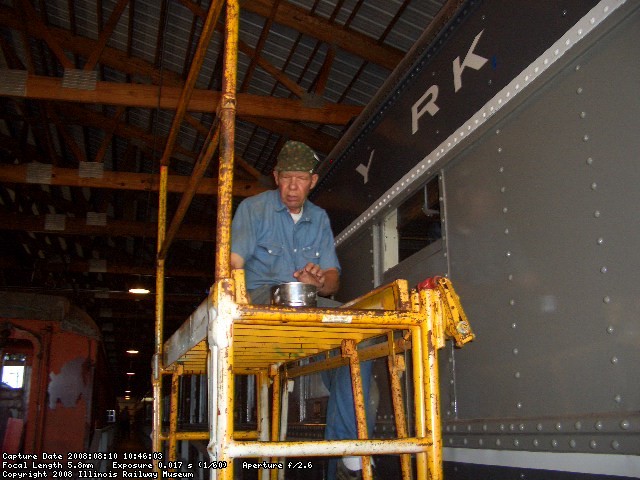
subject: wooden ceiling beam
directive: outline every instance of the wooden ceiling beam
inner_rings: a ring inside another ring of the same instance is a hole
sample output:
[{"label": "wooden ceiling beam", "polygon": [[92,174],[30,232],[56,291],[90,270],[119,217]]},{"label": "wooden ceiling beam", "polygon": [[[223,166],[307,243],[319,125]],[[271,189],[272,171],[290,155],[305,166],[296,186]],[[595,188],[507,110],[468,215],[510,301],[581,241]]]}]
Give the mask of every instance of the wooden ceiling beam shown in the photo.
[{"label": "wooden ceiling beam", "polygon": [[22,0],[21,3],[23,11],[25,12],[28,20],[29,29],[30,31],[32,27],[39,32],[40,37],[46,42],[48,46],[60,63],[65,69],[70,69],[74,68],[74,64],[66,55],[62,47],[57,40],[51,33],[47,25],[40,18],[29,0]]},{"label": "wooden ceiling beam", "polygon": [[[31,99],[125,106],[154,109],[158,107],[165,109],[177,109],[182,90],[178,87],[163,87],[161,91],[156,85],[128,84],[112,82],[97,82],[95,90],[70,89],[62,87],[62,78],[28,75],[26,83],[26,98]],[[364,107],[349,105],[327,104],[316,107],[307,107],[303,101],[295,99],[287,99],[239,93],[237,101],[237,113],[239,117],[250,116],[326,124],[345,125],[362,111]],[[222,93],[216,91],[195,89],[187,108],[190,111],[213,113],[219,102]],[[6,93],[0,93],[0,96],[10,96]]]},{"label": "wooden ceiling beam", "polygon": [[269,74],[299,98],[305,98],[308,94],[306,90],[279,69],[266,60],[247,44],[241,40],[239,40],[238,45],[239,51],[247,55]]},{"label": "wooden ceiling beam", "polygon": [[119,21],[122,14],[129,3],[129,0],[119,0],[114,8],[110,17],[103,29],[100,31],[100,35],[96,47],[89,57],[84,67],[84,70],[89,71],[93,70],[98,62],[105,48],[107,43]]},{"label": "wooden ceiling beam", "polygon": [[[85,178],[79,177],[77,169],[52,167],[52,174],[49,185],[77,187],[84,187],[122,190],[158,192],[159,184],[159,174],[153,174],[104,171],[102,178]],[[0,182],[4,183],[27,184],[33,183],[27,180],[27,163],[18,165],[0,165]],[[268,188],[256,181],[246,181],[236,180],[233,186],[233,195],[242,198],[254,195],[268,189]],[[190,177],[181,175],[169,175],[168,188],[169,193],[183,193],[187,187]],[[218,184],[217,179],[205,178],[198,187],[196,194],[207,195],[217,195]]]},{"label": "wooden ceiling beam", "polygon": [[[134,275],[155,276],[156,272],[155,266],[142,266],[126,263],[114,262],[107,260],[101,273],[114,274]],[[75,260],[65,264],[57,263],[39,263],[38,266],[41,270],[49,272],[64,272],[68,271],[76,273],[96,273],[95,265],[90,262],[79,260]],[[185,268],[175,268],[167,267],[165,271],[168,277],[180,277],[197,278],[210,277],[213,281],[214,275],[214,270],[205,271],[205,269]]]},{"label": "wooden ceiling beam", "polygon": [[[163,145],[166,141],[166,137],[157,137],[141,128],[129,124],[124,122],[118,122],[114,124],[114,118],[109,117],[92,109],[71,103],[67,103],[60,110],[64,113],[68,123],[88,126],[100,129],[106,129],[113,125],[113,133],[125,139],[144,143],[150,151],[155,147]],[[182,155],[190,159],[196,159],[199,152],[194,152],[177,145],[174,150],[174,155],[178,156]]]},{"label": "wooden ceiling beam", "polygon": [[[393,70],[404,56],[403,52],[394,48],[378,44],[376,40],[359,33],[331,23],[323,18],[311,14],[301,8],[283,1],[278,7],[275,18],[276,22],[294,29],[303,34],[312,37],[329,44],[335,44],[338,48],[351,53],[368,61],[388,69]],[[270,16],[274,0],[240,0],[241,8],[266,18]]]},{"label": "wooden ceiling beam", "polygon": [[[51,230],[46,227],[46,215],[31,215],[16,213],[6,213],[0,212],[0,230],[22,231],[60,235],[112,236],[110,237],[127,236],[154,238],[157,234],[157,223],[149,223],[107,219],[106,225],[87,225],[87,218],[65,217],[64,230]],[[177,232],[175,238],[182,239],[209,242],[215,242],[215,228],[210,224],[204,225],[183,224]]]}]

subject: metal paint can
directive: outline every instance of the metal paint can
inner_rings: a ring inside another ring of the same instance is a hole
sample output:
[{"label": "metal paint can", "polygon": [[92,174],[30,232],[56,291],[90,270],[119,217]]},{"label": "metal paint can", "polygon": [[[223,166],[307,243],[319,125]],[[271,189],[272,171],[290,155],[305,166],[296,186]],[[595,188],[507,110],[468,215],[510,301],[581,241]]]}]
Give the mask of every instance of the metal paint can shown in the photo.
[{"label": "metal paint can", "polygon": [[275,286],[271,288],[271,301],[272,305],[299,307],[317,307],[317,287],[313,285],[307,284],[300,282],[289,282]]}]

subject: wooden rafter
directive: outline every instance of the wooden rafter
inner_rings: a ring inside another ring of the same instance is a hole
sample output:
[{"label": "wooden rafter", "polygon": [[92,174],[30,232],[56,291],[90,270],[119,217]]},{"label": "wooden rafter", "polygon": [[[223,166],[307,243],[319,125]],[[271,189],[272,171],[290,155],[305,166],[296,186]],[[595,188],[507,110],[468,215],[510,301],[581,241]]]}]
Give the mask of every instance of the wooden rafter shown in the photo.
[{"label": "wooden rafter", "polygon": [[[116,105],[145,108],[177,109],[182,89],[177,87],[163,87],[161,91],[155,85],[126,84],[111,82],[97,82],[96,90],[85,90],[66,88],[62,87],[62,79],[40,76],[29,75],[26,84],[26,98],[43,100]],[[305,106],[304,102],[294,99],[285,99],[247,94],[238,94],[237,112],[239,117],[249,116],[339,125],[344,125],[361,112],[363,107],[349,105],[327,104],[316,107]],[[214,107],[219,101],[221,94],[213,91],[195,89],[187,108],[191,112],[212,112]],[[6,96],[6,93],[0,93],[0,96]]]},{"label": "wooden rafter", "polygon": [[[64,230],[59,231],[46,228],[46,215],[29,215],[18,213],[6,213],[0,212],[0,230],[12,230],[59,235],[112,236],[131,236],[155,238],[157,227],[156,223],[148,223],[129,221],[109,219],[105,225],[87,225],[87,218],[71,217],[66,217]],[[176,234],[177,239],[211,242],[215,241],[215,229],[212,225],[206,224],[201,225],[183,224]]]},{"label": "wooden rafter", "polygon": [[[52,174],[50,185],[77,187],[84,187],[138,191],[158,192],[158,175],[152,174],[104,171],[102,178],[80,178],[77,169],[52,167]],[[0,182],[5,183],[25,184],[32,183],[27,181],[27,172],[28,164],[16,165],[1,164],[0,169]],[[241,198],[254,195],[268,189],[258,182],[237,180],[234,184],[233,195]],[[184,193],[190,177],[179,175],[169,175],[169,193]],[[199,185],[196,193],[202,195],[217,195],[217,179],[211,179],[207,178]]]},{"label": "wooden rafter", "polygon": [[[380,45],[376,41],[367,36],[330,23],[321,17],[310,14],[306,11],[287,2],[283,2],[277,10],[275,18],[276,22],[291,28],[329,44],[334,44],[339,48],[390,70],[394,68],[400,62],[404,55],[401,51],[391,47]],[[271,11],[273,0],[242,0],[241,8],[267,18]]]},{"label": "wooden rafter", "polygon": [[51,33],[48,27],[38,15],[29,0],[22,0],[21,3],[28,20],[29,30],[35,29],[35,30],[39,31],[41,38],[44,39],[50,49],[64,68],[74,68],[73,62],[67,57],[62,47],[57,40]]},{"label": "wooden rafter", "polygon": [[84,70],[90,71],[94,69],[103,52],[105,47],[115,28],[122,14],[129,3],[129,0],[119,0],[114,9],[109,19],[100,34],[96,47],[88,59],[84,67]]}]

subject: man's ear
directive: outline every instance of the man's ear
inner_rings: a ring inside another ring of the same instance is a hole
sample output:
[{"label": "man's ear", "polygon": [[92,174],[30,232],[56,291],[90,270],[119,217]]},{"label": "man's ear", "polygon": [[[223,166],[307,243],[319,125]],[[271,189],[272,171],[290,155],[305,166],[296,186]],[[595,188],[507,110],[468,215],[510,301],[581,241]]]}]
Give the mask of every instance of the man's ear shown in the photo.
[{"label": "man's ear", "polygon": [[319,178],[319,175],[315,173],[311,175],[311,178],[312,180],[310,189],[313,189],[317,183]]},{"label": "man's ear", "polygon": [[274,170],[273,173],[274,178],[276,186],[280,185],[279,184],[279,181],[278,172]]}]

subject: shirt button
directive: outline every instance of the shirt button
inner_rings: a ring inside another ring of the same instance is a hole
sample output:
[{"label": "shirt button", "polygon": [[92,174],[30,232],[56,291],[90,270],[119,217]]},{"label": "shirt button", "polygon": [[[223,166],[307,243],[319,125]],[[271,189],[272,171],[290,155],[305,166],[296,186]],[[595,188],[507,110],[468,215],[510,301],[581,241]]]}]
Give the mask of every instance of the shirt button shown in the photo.
[{"label": "shirt button", "polygon": [[297,249],[294,249],[293,252],[296,253],[297,253]]},{"label": "shirt button", "polygon": [[269,251],[267,252],[271,254],[272,252],[272,250],[267,250]]}]

